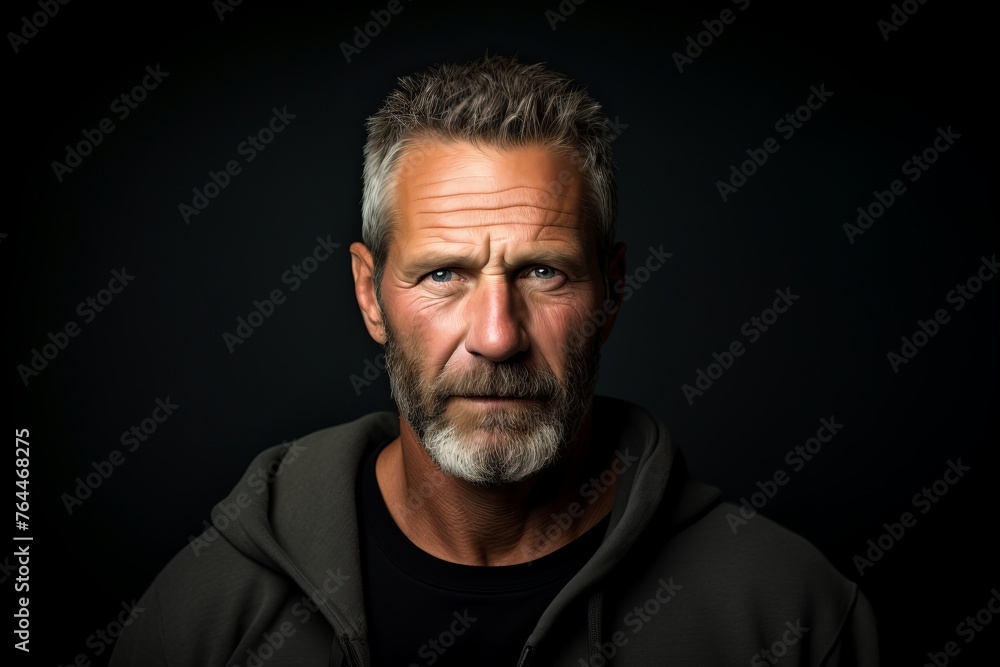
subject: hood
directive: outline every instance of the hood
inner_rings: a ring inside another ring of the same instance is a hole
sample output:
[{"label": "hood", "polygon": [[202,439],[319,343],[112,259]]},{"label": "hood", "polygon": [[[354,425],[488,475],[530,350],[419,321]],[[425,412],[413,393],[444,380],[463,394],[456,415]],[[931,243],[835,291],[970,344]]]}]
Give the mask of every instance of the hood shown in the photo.
[{"label": "hood", "polygon": [[[260,452],[231,494],[213,509],[213,521],[227,541],[251,559],[290,578],[314,602],[338,635],[339,647],[350,664],[361,666],[369,663],[356,498],[357,477],[365,451],[399,435],[399,416],[389,412],[378,412]],[[604,540],[592,557],[550,603],[527,641],[519,665],[528,665],[537,647],[565,608],[582,595],[588,598],[588,632],[591,646],[601,646],[601,583],[648,529],[655,530],[661,541],[701,517],[723,500],[719,490],[689,478],[681,453],[675,448],[663,423],[641,407],[619,399],[595,395],[593,403],[593,437],[632,462],[617,475],[616,496]],[[235,502],[244,509],[232,520],[214,520]],[[336,582],[331,594],[330,581]]]}]

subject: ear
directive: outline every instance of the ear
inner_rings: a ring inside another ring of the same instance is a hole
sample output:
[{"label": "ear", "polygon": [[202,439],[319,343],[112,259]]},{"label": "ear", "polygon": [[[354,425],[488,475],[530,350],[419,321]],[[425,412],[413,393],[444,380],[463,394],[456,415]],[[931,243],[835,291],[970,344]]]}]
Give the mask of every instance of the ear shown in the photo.
[{"label": "ear", "polygon": [[385,344],[386,340],[385,329],[382,317],[375,294],[374,267],[371,253],[363,243],[355,242],[350,247],[355,290],[356,297],[367,329],[371,337],[380,344]]},{"label": "ear", "polygon": [[[626,268],[626,254],[627,248],[625,244],[618,241],[612,249],[608,267],[608,284],[611,289],[602,307],[608,315],[606,321],[601,327],[601,345],[605,343],[610,336],[623,302],[622,292],[613,288],[625,279]],[[607,301],[613,301],[612,307]]]}]

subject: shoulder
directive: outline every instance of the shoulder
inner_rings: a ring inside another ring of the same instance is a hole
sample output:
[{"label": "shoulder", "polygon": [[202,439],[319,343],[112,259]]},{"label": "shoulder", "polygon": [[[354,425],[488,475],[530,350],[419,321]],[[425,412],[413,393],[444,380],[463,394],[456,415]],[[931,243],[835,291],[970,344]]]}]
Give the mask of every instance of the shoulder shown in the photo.
[{"label": "shoulder", "polygon": [[287,594],[287,581],[275,570],[236,549],[214,528],[209,528],[176,553],[155,578],[135,606],[136,612],[117,643],[111,665],[163,665],[206,664],[226,664],[230,657],[232,638],[242,634],[242,628],[250,623],[249,617],[267,606],[267,601],[282,598]]},{"label": "shoulder", "polygon": [[[210,514],[211,525],[181,549],[166,564],[137,603],[135,616],[116,647],[114,664],[178,665],[193,664],[227,664],[233,644],[265,620],[274,617],[290,598],[301,597],[299,587],[282,566],[289,558],[300,563],[323,550],[334,558],[340,554],[345,528],[334,535],[329,526],[352,526],[355,518],[343,514],[350,505],[358,463],[368,445],[393,436],[398,429],[398,417],[388,412],[371,413],[353,421],[319,430],[292,441],[271,447],[256,453],[231,492],[205,514]],[[317,581],[322,581],[323,571],[312,573]]]},{"label": "shoulder", "polygon": [[713,635],[725,628],[726,643],[749,657],[778,641],[797,641],[796,652],[811,664],[841,664],[829,657],[844,654],[858,655],[859,665],[877,662],[874,613],[856,583],[840,572],[819,549],[803,537],[759,514],[748,517],[737,505],[721,502],[696,520],[662,540],[650,561],[641,569],[647,570],[644,580],[637,580],[638,592],[655,589],[655,581],[672,583],[676,592],[675,620],[695,635]]},{"label": "shoulder", "polygon": [[665,546],[677,563],[696,569],[698,559],[707,558],[715,566],[711,568],[712,577],[731,599],[763,600],[772,606],[784,600],[785,604],[810,606],[820,604],[844,608],[856,594],[857,585],[837,570],[821,551],[803,537],[760,514],[748,517],[739,506],[725,502],[714,507],[698,520],[673,536]]}]

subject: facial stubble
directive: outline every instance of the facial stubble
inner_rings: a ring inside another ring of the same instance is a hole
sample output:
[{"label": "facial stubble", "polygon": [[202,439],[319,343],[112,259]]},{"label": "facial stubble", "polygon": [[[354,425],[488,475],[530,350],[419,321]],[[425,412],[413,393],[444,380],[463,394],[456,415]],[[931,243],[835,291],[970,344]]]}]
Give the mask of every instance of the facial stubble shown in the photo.
[{"label": "facial stubble", "polygon": [[[561,382],[549,367],[526,366],[522,354],[499,363],[480,358],[458,370],[446,364],[433,378],[427,378],[419,362],[424,356],[417,340],[397,334],[382,311],[386,335],[385,360],[391,391],[401,413],[430,457],[445,473],[474,484],[493,486],[512,484],[529,478],[556,462],[572,443],[590,407],[596,386],[601,347],[599,329],[593,336],[571,335],[567,350],[565,376]],[[489,406],[455,397],[501,397],[526,399],[505,401],[500,406]]]}]

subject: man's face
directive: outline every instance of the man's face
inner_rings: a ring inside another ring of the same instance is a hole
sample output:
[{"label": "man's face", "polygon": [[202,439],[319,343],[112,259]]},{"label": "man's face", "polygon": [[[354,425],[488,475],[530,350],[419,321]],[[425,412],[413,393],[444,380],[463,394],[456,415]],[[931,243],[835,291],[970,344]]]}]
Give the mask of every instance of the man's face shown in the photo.
[{"label": "man's face", "polygon": [[386,342],[386,366],[394,396],[404,417],[432,458],[446,473],[471,482],[493,485],[522,481],[552,462],[576,434],[594,393],[601,340],[592,323],[592,314],[602,305],[604,283],[596,252],[596,233],[581,214],[582,178],[569,161],[546,148],[530,147],[501,151],[468,143],[427,143],[409,148],[401,163],[397,185],[397,219],[380,291]]}]

